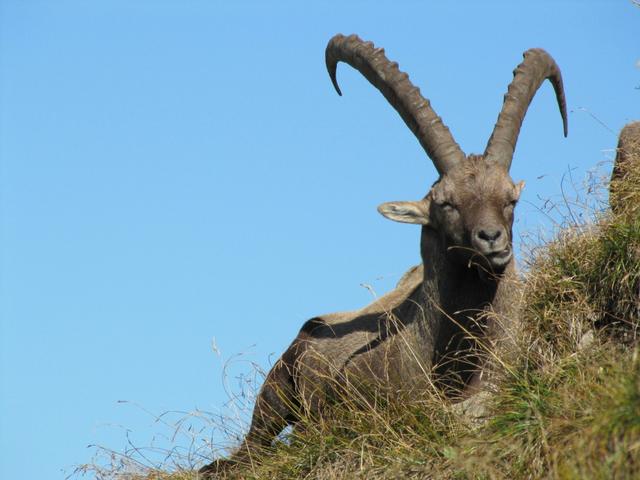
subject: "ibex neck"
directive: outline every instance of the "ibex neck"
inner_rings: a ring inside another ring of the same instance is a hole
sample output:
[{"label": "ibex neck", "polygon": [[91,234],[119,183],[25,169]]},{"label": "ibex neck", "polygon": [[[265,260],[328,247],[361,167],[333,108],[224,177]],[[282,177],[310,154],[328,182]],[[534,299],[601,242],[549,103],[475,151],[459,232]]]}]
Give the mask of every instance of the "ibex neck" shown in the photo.
[{"label": "ibex neck", "polygon": [[422,254],[424,266],[424,276],[422,288],[423,310],[433,313],[423,319],[428,323],[424,326],[430,332],[433,348],[431,352],[431,363],[434,367],[435,381],[447,395],[458,396],[473,382],[481,368],[481,351],[478,347],[477,339],[492,337],[499,327],[495,315],[487,313],[495,311],[501,316],[506,313],[505,304],[508,296],[505,291],[513,282],[509,281],[515,271],[513,259],[507,266],[501,276],[482,275],[476,265],[469,265],[454,259],[436,233],[423,231],[422,242]]}]

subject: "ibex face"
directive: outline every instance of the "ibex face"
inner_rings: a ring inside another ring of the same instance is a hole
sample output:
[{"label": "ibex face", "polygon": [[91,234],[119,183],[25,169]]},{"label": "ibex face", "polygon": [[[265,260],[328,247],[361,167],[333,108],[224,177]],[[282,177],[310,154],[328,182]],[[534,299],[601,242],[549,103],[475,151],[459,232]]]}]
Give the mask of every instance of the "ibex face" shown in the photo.
[{"label": "ibex face", "polygon": [[397,63],[387,60],[383,49],[375,48],[371,42],[364,42],[356,36],[337,35],[330,40],[326,50],[326,65],[335,88],[341,94],[336,78],[337,63],[342,61],[356,68],[383,94],[416,136],[440,174],[440,178],[423,200],[415,202],[389,202],[380,206],[379,211],[386,217],[399,222],[421,224],[432,234],[437,234],[448,255],[457,261],[474,264],[493,273],[500,273],[512,259],[512,235],[513,211],[524,184],[514,184],[508,173],[522,122],[535,93],[545,79],[549,79],[553,85],[562,117],[565,137],[567,133],[566,105],[560,71],[552,57],[542,49],[531,49],[525,52],[523,61],[514,72],[514,77],[504,98],[504,104],[483,155],[465,155],[428,101],[410,81],[407,74],[399,71]]},{"label": "ibex face", "polygon": [[514,209],[525,182],[514,184],[505,168],[498,165],[487,163],[484,157],[472,155],[466,158],[438,180],[424,199],[417,202],[389,202],[381,205],[378,211],[388,218],[399,222],[422,224],[434,230],[439,234],[442,243],[453,260],[461,263],[474,264],[493,273],[500,273],[512,258],[512,229]]}]

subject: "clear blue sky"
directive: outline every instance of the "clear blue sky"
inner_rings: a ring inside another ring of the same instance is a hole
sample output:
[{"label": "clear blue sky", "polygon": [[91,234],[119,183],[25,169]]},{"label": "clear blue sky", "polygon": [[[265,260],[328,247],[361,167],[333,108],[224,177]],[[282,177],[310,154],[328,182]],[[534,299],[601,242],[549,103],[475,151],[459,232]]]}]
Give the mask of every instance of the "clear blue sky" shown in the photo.
[{"label": "clear blue sky", "polygon": [[[324,46],[333,33],[355,33],[384,47],[428,97],[466,152],[482,153],[513,71],[527,47],[544,47],[555,57],[563,72],[569,109],[569,137],[564,139],[550,85],[542,86],[524,123],[512,169],[514,179],[528,182],[518,211],[518,232],[545,224],[538,198],[559,194],[562,175],[575,166],[577,176],[611,156],[620,127],[640,116],[640,41],[640,10],[629,1],[519,2],[368,2],[68,1],[0,1],[0,132],[2,236],[0,354],[0,478],[61,478],[92,456],[91,443],[119,450],[126,446],[125,428],[138,445],[150,445],[162,428],[139,408],[117,402],[125,399],[153,412],[200,409],[224,413],[223,362],[236,353],[249,352],[248,359],[265,368],[283,351],[305,319],[317,314],[362,306],[372,299],[363,282],[382,292],[395,283],[406,268],[418,262],[419,227],[388,222],[375,212],[379,202],[420,198],[436,178],[435,170],[410,132],[382,96],[356,72],[341,64],[337,73],[345,96],[336,96],[324,68]],[[232,373],[250,372],[250,363],[236,363]],[[213,338],[222,355],[212,349]]]}]

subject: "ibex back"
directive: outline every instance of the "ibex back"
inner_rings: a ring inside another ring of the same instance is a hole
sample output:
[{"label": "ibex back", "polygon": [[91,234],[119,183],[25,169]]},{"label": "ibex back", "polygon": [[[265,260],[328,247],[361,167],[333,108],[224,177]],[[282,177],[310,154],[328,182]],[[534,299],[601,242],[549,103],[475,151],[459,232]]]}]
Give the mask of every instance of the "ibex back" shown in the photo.
[{"label": "ibex back", "polygon": [[381,214],[394,221],[421,225],[421,264],[407,272],[396,289],[359,311],[322,315],[306,322],[292,343],[269,372],[258,396],[250,429],[243,444],[229,460],[219,460],[201,469],[202,473],[213,474],[247,458],[254,448],[268,445],[284,427],[297,421],[301,412],[319,413],[329,397],[345,387],[373,386],[375,390],[411,393],[414,389],[435,388],[445,395],[457,398],[476,387],[483,367],[477,350],[496,336],[490,313],[505,315],[511,304],[510,281],[515,275],[512,242],[514,210],[524,184],[512,182],[509,171],[517,139],[526,111],[537,90],[547,78],[554,87],[566,137],[567,123],[565,99],[560,71],[553,58],[540,48],[524,52],[524,60],[516,69],[494,129],[483,154],[466,156],[428,102],[396,64],[386,58],[384,51],[354,36],[335,35],[326,47],[326,65],[337,92],[341,94],[336,78],[337,62],[345,62],[361,72],[385,97],[415,135],[438,171],[439,178],[422,200],[384,203],[378,209]]}]

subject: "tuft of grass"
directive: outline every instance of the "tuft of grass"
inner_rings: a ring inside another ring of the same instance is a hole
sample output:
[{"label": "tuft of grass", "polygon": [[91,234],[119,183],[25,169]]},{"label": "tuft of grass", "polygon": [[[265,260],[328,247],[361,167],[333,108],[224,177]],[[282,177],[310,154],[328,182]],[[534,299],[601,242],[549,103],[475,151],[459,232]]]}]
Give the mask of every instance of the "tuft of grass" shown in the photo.
[{"label": "tuft of grass", "polygon": [[[454,453],[452,446],[468,427],[450,406],[433,396],[425,393],[424,397],[401,402],[397,401],[364,409],[355,410],[342,404],[332,406],[322,420],[303,419],[301,432],[293,434],[289,445],[279,445],[276,454],[266,457],[261,465],[252,472],[256,478],[376,478],[424,478],[428,472],[440,471],[444,475],[444,467]],[[240,470],[237,478],[247,478],[247,470]]]},{"label": "tuft of grass", "polygon": [[549,243],[534,261],[527,279],[527,293],[523,317],[524,327],[529,329],[533,341],[541,344],[540,348],[561,356],[575,350],[586,333],[591,329],[602,330],[628,345],[637,341],[640,312],[640,217],[610,216],[602,219],[599,224],[563,231],[554,242]]}]

